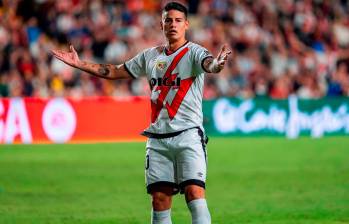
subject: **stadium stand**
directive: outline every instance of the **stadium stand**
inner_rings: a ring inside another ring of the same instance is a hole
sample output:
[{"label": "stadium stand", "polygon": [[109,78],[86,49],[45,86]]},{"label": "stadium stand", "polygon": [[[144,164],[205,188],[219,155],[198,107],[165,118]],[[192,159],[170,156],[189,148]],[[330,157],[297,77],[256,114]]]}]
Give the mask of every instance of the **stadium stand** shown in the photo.
[{"label": "stadium stand", "polygon": [[[207,75],[205,86],[204,98],[209,99],[224,96],[232,96],[244,98],[259,97],[269,97],[275,99],[285,99],[292,93],[304,99],[315,99],[327,96],[349,96],[349,3],[344,0],[307,0],[303,1],[291,0],[191,0],[185,1],[189,7],[191,28],[187,39],[203,45],[215,54],[214,49],[227,42],[233,50],[233,55],[226,69],[219,75]],[[63,96],[77,98],[87,96],[117,96],[148,95],[148,82],[144,79],[125,81],[110,81],[98,79],[65,65],[51,56],[50,49],[67,48],[71,43],[77,49],[81,58],[85,60],[113,63],[121,63],[146,48],[164,43],[159,24],[160,18],[158,12],[166,1],[146,0],[108,0],[104,1],[88,0],[55,1],[51,0],[0,0],[0,95],[4,97],[27,96],[42,97]]]}]

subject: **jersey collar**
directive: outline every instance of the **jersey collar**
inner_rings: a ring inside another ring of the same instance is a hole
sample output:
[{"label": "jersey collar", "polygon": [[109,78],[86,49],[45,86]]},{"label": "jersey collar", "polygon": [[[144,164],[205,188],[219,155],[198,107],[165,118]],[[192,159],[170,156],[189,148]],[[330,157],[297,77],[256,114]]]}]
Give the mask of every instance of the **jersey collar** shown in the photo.
[{"label": "jersey collar", "polygon": [[185,43],[174,51],[172,51],[168,49],[165,47],[164,48],[164,53],[168,56],[169,56],[174,53],[177,52],[177,51],[188,43],[190,42],[188,41],[185,42]]}]

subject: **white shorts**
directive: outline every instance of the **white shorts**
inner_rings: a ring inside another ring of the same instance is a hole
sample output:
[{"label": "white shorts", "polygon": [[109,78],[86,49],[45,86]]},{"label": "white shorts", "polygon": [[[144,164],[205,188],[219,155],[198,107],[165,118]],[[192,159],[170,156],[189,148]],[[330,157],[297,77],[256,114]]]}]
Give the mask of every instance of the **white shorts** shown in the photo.
[{"label": "white shorts", "polygon": [[206,147],[207,139],[201,129],[197,128],[191,128],[174,137],[164,138],[160,139],[156,138],[148,138],[146,146],[147,151],[146,154],[145,176],[146,178],[147,192],[151,193],[154,186],[171,186],[174,190],[173,195],[179,192],[184,193],[185,186],[190,185],[197,185],[205,188],[206,175],[207,171],[207,156]]}]

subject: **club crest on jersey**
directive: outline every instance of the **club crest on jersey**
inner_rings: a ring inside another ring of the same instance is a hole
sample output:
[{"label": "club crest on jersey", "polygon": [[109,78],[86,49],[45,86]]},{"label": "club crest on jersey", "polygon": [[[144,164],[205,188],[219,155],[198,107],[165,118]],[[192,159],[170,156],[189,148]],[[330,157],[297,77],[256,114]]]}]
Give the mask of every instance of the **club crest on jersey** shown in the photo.
[{"label": "club crest on jersey", "polygon": [[165,61],[159,61],[158,63],[157,61],[156,67],[157,69],[162,71],[166,68],[167,64]]}]

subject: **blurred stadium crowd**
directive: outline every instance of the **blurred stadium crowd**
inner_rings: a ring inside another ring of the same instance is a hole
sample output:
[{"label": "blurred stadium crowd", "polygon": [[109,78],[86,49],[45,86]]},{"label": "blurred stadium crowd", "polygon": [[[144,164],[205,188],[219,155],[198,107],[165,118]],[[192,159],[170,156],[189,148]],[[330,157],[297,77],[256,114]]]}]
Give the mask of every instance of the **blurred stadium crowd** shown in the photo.
[{"label": "blurred stadium crowd", "polygon": [[[255,97],[270,97],[276,99],[287,98],[291,93],[305,99],[312,99],[327,96],[349,96],[349,3],[345,0],[190,0],[184,1],[190,9],[190,29],[188,39],[204,46],[216,55],[222,44],[228,43],[233,51],[232,59],[224,71],[217,75],[206,75],[204,98],[209,99],[221,96],[232,96],[244,98]],[[50,49],[67,49],[70,43],[79,51],[80,59],[102,63],[122,63],[144,49],[165,43],[160,28],[160,9],[167,1],[145,0],[58,0],[0,0],[0,93],[3,97],[10,96],[32,96],[39,97],[62,96],[76,97],[109,95],[119,97],[133,95],[148,95],[149,88],[146,79],[127,81],[111,81],[99,79],[65,65],[50,55]]]}]

